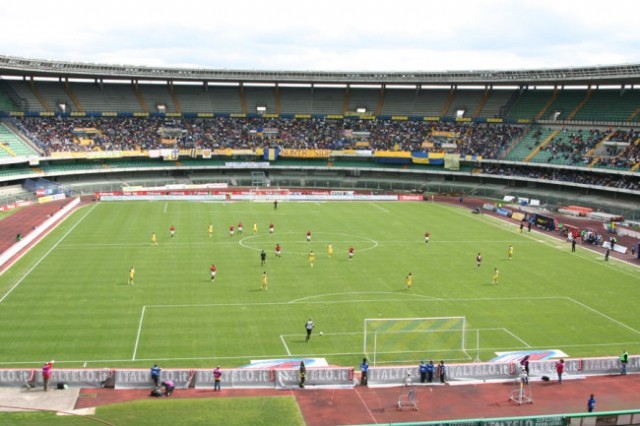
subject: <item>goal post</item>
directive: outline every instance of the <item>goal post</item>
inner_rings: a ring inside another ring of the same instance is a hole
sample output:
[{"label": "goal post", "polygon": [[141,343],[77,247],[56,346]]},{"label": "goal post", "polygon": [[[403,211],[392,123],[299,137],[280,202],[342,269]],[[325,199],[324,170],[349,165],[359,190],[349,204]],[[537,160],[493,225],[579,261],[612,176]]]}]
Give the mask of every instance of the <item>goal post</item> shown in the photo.
[{"label": "goal post", "polygon": [[467,322],[464,316],[446,317],[394,318],[364,318],[363,353],[370,358],[372,364],[391,362],[413,362],[430,354],[436,355],[450,354],[449,359],[459,356],[469,357],[466,351],[466,342]]}]

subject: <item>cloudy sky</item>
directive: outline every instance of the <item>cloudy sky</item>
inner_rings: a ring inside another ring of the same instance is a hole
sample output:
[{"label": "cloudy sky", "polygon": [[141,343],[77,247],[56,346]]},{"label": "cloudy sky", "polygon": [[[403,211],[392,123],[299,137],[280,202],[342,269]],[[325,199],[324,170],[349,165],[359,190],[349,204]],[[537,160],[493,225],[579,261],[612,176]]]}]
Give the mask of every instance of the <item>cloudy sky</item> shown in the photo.
[{"label": "cloudy sky", "polygon": [[63,0],[36,0],[22,2],[3,0],[0,11],[0,55],[94,63],[254,70],[411,71],[530,69],[640,63],[640,0],[581,1],[569,0],[452,0],[378,0],[374,1],[340,0],[203,1],[193,0],[168,1],[128,0],[93,1]]}]

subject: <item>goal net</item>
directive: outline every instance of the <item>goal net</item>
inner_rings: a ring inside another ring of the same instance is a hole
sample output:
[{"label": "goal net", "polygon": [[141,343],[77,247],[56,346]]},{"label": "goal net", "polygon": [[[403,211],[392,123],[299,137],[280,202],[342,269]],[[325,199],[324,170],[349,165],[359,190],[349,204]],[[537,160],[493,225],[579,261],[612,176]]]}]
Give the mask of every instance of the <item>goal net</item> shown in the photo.
[{"label": "goal net", "polygon": [[373,365],[391,363],[414,363],[425,358],[432,359],[470,359],[466,349],[465,335],[466,331],[466,316],[452,317],[396,318],[373,318],[364,320],[364,353],[370,360]]}]

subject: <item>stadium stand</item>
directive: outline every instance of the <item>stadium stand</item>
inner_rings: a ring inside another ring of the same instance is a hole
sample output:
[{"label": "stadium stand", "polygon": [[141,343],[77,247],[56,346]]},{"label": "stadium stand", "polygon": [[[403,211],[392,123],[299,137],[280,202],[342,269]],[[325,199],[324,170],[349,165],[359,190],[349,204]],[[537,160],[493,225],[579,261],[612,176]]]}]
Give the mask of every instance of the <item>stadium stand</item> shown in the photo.
[{"label": "stadium stand", "polygon": [[[63,84],[59,82],[52,82],[34,81],[32,85],[30,85],[30,90],[44,107],[46,111],[51,112],[64,112],[81,111],[80,106],[76,105],[64,88]],[[60,108],[61,104],[65,106],[65,109]]]},{"label": "stadium stand", "polygon": [[211,98],[211,103],[212,107],[210,112],[242,113],[243,113],[240,95],[240,90],[238,86],[233,87],[217,86],[209,86],[208,91],[209,95]]},{"label": "stadium stand", "polygon": [[246,113],[261,113],[257,111],[257,107],[265,107],[264,113],[272,114],[277,113],[276,103],[276,93],[274,87],[260,87],[244,86],[244,92],[247,108]]},{"label": "stadium stand", "polygon": [[[84,65],[77,75],[66,71],[76,64],[62,64],[48,71],[49,62],[36,62],[33,70],[0,72],[0,118],[4,128],[22,134],[0,151],[0,184],[9,185],[31,176],[90,182],[162,178],[170,182],[223,182],[232,185],[251,184],[249,171],[227,171],[229,161],[274,166],[271,180],[279,185],[390,189],[418,191],[461,192],[497,196],[512,184],[531,191],[556,191],[566,186],[581,194],[599,192],[617,199],[640,189],[640,132],[633,127],[640,119],[640,92],[634,85],[640,77],[632,66],[621,69],[633,76],[626,80],[621,70],[577,69],[534,71],[435,73],[422,80],[418,73],[400,74],[233,71],[131,69],[118,66],[96,66],[94,77]],[[42,152],[27,145],[31,152],[17,150],[27,138]],[[602,76],[603,87],[591,80]]]},{"label": "stadium stand", "polygon": [[509,101],[515,92],[513,89],[492,89],[489,93],[489,95],[480,111],[477,112],[476,116],[480,116],[490,118],[503,118],[504,112]]},{"label": "stadium stand", "polygon": [[[4,91],[0,90],[0,111],[6,111],[11,112],[18,111],[18,107],[12,102],[10,97]],[[3,83],[0,79],[0,87]]]},{"label": "stadium stand", "polygon": [[[312,88],[280,88],[279,91],[280,113],[285,114],[294,114],[298,113],[303,114],[310,114],[316,111],[326,114],[328,110],[319,103],[316,104],[312,95]],[[341,100],[342,95],[341,93],[336,95]],[[327,93],[329,98],[331,92]]]},{"label": "stadium stand", "polygon": [[455,98],[453,98],[447,111],[442,115],[447,116],[456,116],[457,111],[464,111],[464,117],[475,118],[478,107],[481,103],[484,95],[484,91],[475,89],[468,90],[458,89],[455,93]]},{"label": "stadium stand", "polygon": [[413,115],[417,116],[424,115],[425,107],[425,97],[428,91],[413,89],[389,89],[385,90],[384,103],[381,110],[381,115]]},{"label": "stadium stand", "polygon": [[347,112],[349,111],[354,112],[361,108],[366,110],[367,115],[377,115],[380,90],[376,89],[354,88],[352,87],[348,92],[348,96],[349,100]]},{"label": "stadium stand", "polygon": [[4,124],[0,122],[0,158],[5,157],[12,157],[23,156],[27,157],[32,156],[36,156],[39,154],[27,145],[20,137],[13,132]]},{"label": "stadium stand", "polygon": [[[146,106],[145,110],[157,112],[165,112],[170,113],[179,112],[178,107],[174,102],[171,95],[169,86],[165,84],[152,85],[147,84],[143,85],[139,85],[139,100],[141,104]],[[163,106],[164,110],[159,108]]]},{"label": "stadium stand", "polygon": [[136,96],[135,87],[131,84],[111,84],[109,85],[103,85],[101,88],[104,97],[109,107],[108,111],[115,111],[130,112],[141,111],[142,108]]},{"label": "stadium stand", "polygon": [[45,107],[41,104],[37,97],[34,94],[29,87],[29,82],[24,80],[5,80],[8,86],[14,92],[16,96],[19,100],[19,104],[27,111],[40,112],[46,111]]},{"label": "stadium stand", "polygon": [[523,90],[516,99],[513,106],[507,114],[507,118],[515,120],[525,119],[526,120],[530,120],[542,112],[545,106],[553,96],[553,91],[544,89],[540,90],[530,90]]},{"label": "stadium stand", "polygon": [[[305,113],[328,114],[342,114],[346,112],[345,105],[346,94],[344,89],[327,88],[320,90],[316,87],[312,94],[312,100],[311,104],[313,108],[310,110],[304,111]],[[295,111],[289,109],[288,113],[295,113]]]},{"label": "stadium stand", "polygon": [[588,94],[585,90],[578,90],[566,89],[564,90],[558,90],[557,95],[553,101],[548,107],[544,113],[542,118],[552,120],[567,120],[572,118],[574,113]]},{"label": "stadium stand", "polygon": [[640,90],[627,90],[623,91],[619,89],[600,89],[592,92],[591,96],[584,106],[575,114],[574,119],[578,121],[591,121],[595,120],[602,121],[609,121],[624,122],[630,119],[640,103]]},{"label": "stadium stand", "polygon": [[213,107],[207,88],[204,84],[198,84],[196,85],[186,85],[176,86],[175,89],[176,96],[181,106],[182,111],[186,113],[212,111]]}]

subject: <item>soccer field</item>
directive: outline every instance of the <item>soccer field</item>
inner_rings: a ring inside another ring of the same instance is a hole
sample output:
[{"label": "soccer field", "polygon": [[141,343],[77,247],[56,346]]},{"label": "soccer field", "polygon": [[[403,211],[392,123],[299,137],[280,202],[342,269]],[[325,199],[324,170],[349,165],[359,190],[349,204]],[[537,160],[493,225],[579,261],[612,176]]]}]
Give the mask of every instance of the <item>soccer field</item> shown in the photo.
[{"label": "soccer field", "polygon": [[[416,363],[422,359],[442,359],[452,362],[492,359],[496,353],[514,350],[560,349],[571,357],[616,355],[625,350],[640,354],[640,318],[635,313],[640,282],[638,269],[616,261],[604,262],[601,255],[582,248],[571,254],[569,245],[536,232],[520,234],[516,225],[450,205],[429,203],[363,202],[281,203],[276,211],[271,203],[156,202],[95,202],[76,211],[0,278],[1,367],[25,367],[53,358],[62,367],[147,367],[156,361],[166,367],[241,366],[253,360],[296,357],[323,357],[335,365],[357,365],[364,353],[378,364]],[[464,329],[432,322],[401,322],[363,340],[365,319],[464,317]],[[305,343],[304,323],[311,317],[316,325],[311,342]],[[229,236],[229,226],[243,222],[245,232]],[[135,286],[127,284],[129,267],[135,266]],[[209,268],[214,262],[218,270],[215,282],[210,281]],[[268,275],[268,291],[260,290],[263,271]],[[494,267],[500,269],[499,284],[491,284]],[[412,272],[413,288],[405,290],[405,277]],[[282,258],[274,257],[276,244],[282,245]],[[514,260],[508,260],[507,247],[514,245]],[[261,266],[260,250],[267,252],[266,265]],[[158,246],[151,245],[151,233],[157,233]],[[483,254],[482,266],[476,267],[476,254]],[[315,252],[315,264],[311,268],[308,253]],[[326,252],[328,243],[335,249],[331,259]],[[430,243],[423,242],[425,230],[431,233]],[[356,249],[352,260],[348,260],[348,247]],[[175,238],[170,237],[169,226],[176,226]],[[269,234],[269,224],[274,223],[275,233]],[[211,237],[208,232],[210,222],[215,229]],[[307,230],[312,232],[311,242],[306,241]]]}]

